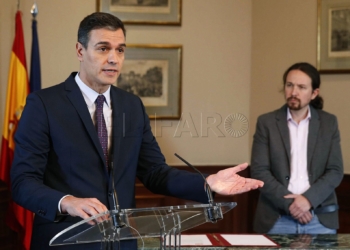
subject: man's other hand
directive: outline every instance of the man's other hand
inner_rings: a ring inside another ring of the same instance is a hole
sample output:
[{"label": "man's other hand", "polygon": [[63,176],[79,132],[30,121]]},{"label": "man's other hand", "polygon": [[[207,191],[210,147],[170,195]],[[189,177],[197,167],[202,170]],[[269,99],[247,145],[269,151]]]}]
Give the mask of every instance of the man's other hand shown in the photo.
[{"label": "man's other hand", "polygon": [[224,169],[215,174],[211,175],[207,177],[207,181],[212,191],[222,195],[234,195],[246,192],[255,189],[263,187],[264,183],[259,180],[249,178],[245,178],[237,174],[239,172],[247,168],[248,164],[244,163],[231,168]]}]

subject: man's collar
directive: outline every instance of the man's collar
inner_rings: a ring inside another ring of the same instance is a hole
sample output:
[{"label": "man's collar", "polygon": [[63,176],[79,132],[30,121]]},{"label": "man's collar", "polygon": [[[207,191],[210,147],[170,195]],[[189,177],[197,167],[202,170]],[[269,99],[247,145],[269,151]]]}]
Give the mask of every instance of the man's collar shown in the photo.
[{"label": "man's collar", "polygon": [[[81,79],[79,76],[79,72],[75,77],[75,80],[79,87],[82,92],[84,93],[91,103],[91,104],[94,103],[97,98],[100,94],[91,88],[86,85]],[[110,87],[111,89],[110,85],[106,92],[102,93],[105,96],[107,105],[110,107]]]},{"label": "man's collar", "polygon": [[[287,106],[287,121],[293,120],[290,110],[289,106],[288,108]],[[311,114],[310,105],[308,105],[308,109],[307,113],[308,111],[307,116],[302,120],[309,119],[310,121],[311,117]]]}]

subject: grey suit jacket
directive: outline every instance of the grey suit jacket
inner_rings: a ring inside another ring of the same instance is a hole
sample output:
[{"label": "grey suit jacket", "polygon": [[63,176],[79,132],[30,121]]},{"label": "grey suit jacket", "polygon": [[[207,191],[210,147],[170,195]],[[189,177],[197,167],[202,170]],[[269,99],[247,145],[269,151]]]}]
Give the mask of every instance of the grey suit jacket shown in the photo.
[{"label": "grey suit jacket", "polygon": [[[287,107],[285,104],[283,107],[275,111],[260,116],[257,121],[256,130],[253,143],[251,165],[251,177],[264,181],[264,187],[260,189],[260,195],[254,221],[254,230],[259,233],[267,233],[272,227],[281,214],[289,214],[289,207],[293,199],[285,199],[284,196],[291,193],[287,188],[289,183],[290,175],[290,146],[289,131],[287,121]],[[307,165],[309,177],[310,187],[303,195],[310,201],[313,209],[333,204],[337,204],[335,189],[341,182],[343,175],[343,165],[340,144],[340,138],[337,121],[335,116],[321,110],[317,110],[310,106],[311,114],[311,118],[309,124],[309,128],[307,152]],[[329,228],[337,229],[339,227],[338,216],[337,212],[318,214],[318,218],[323,225]]]}]

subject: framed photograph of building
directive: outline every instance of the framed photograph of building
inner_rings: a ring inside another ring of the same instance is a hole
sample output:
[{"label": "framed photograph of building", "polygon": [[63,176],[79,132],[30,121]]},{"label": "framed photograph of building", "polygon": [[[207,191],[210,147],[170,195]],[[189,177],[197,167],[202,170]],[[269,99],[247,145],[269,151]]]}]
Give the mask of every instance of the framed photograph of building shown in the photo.
[{"label": "framed photograph of building", "polygon": [[126,24],[136,24],[159,25],[181,25],[181,0],[96,0],[97,11],[108,12],[115,15],[119,18]]},{"label": "framed photograph of building", "polygon": [[318,31],[317,66],[320,73],[329,74],[333,74],[350,73],[350,0],[318,0]]},{"label": "framed photograph of building", "polygon": [[117,81],[117,87],[123,89],[140,97],[146,109],[147,113],[151,119],[157,118],[170,119],[179,119],[181,115],[181,87],[182,45],[145,45],[127,44],[124,63],[121,73]]}]

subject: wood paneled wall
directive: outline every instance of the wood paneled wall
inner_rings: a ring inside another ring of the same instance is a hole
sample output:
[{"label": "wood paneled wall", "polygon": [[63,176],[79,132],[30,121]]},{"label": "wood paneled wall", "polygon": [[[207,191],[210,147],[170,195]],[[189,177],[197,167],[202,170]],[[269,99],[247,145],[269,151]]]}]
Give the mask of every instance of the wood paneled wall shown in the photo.
[{"label": "wood paneled wall", "polygon": [[338,231],[338,233],[346,234],[350,234],[350,202],[349,204],[350,196],[350,175],[344,175],[344,177],[341,183],[336,189],[339,207],[339,219],[340,227]]},{"label": "wood paneled wall", "polygon": [[[254,233],[252,227],[254,214],[258,199],[259,191],[255,190],[247,193],[230,197],[218,195],[215,196],[215,202],[235,202],[238,204],[235,208],[224,215],[224,219],[216,223],[207,223],[187,231],[185,233],[213,233],[217,232],[224,233]],[[0,250],[20,250],[17,234],[10,230],[5,223],[5,217],[10,196],[5,184],[0,182]],[[162,206],[194,204],[194,202],[161,195],[154,194],[147,190],[138,180],[136,183],[136,202],[138,208],[145,207],[153,207]],[[350,199],[350,175],[345,175],[343,181],[336,190],[340,208],[339,212],[340,222],[340,228],[337,233],[350,233],[350,203],[348,202]],[[228,167],[201,166],[197,168],[203,173],[211,174]],[[245,177],[249,177],[249,168],[239,173]],[[188,167],[178,166],[176,168],[192,171]]]},{"label": "wood paneled wall", "polygon": [[[236,233],[251,232],[251,223],[241,218],[251,218],[250,212],[247,208],[249,207],[248,204],[250,198],[248,193],[231,197],[229,196],[215,195],[214,202],[236,202],[237,206],[231,211],[225,214],[224,219],[216,223],[207,223],[187,231],[185,233],[204,233],[209,232]],[[136,182],[136,203],[138,208],[147,207],[167,206],[176,205],[186,205],[195,204],[197,203],[187,200],[183,200],[171,197],[159,195],[155,195],[146,189],[144,187],[140,182]],[[202,173],[211,174],[223,169],[223,167],[202,166],[198,167]],[[193,172],[188,166],[178,166],[175,168]],[[249,176],[249,171],[246,170],[240,174],[244,176]]]},{"label": "wood paneled wall", "polygon": [[[207,232],[238,233],[251,231],[250,224],[246,221],[242,222],[242,218],[250,218],[249,212],[250,213],[247,209],[247,204],[249,200],[249,193],[231,197],[219,195],[215,195],[215,202],[236,202],[237,206],[233,210],[229,212],[224,215],[224,219],[216,223],[207,223],[192,229],[185,232],[188,233],[203,233]],[[136,203],[138,208],[147,207],[167,206],[176,205],[184,205],[197,204],[191,201],[178,199],[171,197],[159,195],[155,195],[146,189],[144,187],[140,182],[136,182]],[[207,167],[203,166],[199,168],[202,173],[210,174],[215,173],[219,170],[224,169],[219,167]],[[194,172],[188,167],[182,166],[176,168],[185,170]],[[241,175],[248,176],[248,172],[246,169]]]},{"label": "wood paneled wall", "polygon": [[10,199],[10,195],[8,190],[7,187],[4,182],[0,181],[0,250],[19,250],[21,249],[19,244],[18,235],[7,226],[5,222],[8,205]]}]

